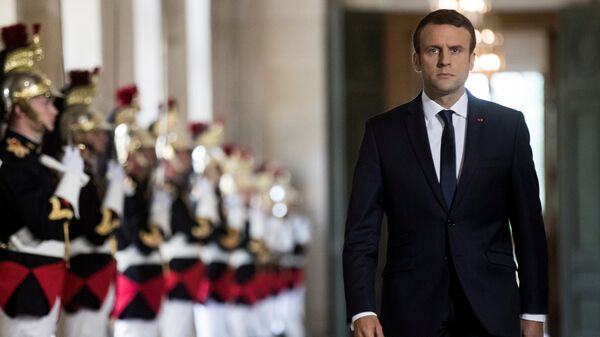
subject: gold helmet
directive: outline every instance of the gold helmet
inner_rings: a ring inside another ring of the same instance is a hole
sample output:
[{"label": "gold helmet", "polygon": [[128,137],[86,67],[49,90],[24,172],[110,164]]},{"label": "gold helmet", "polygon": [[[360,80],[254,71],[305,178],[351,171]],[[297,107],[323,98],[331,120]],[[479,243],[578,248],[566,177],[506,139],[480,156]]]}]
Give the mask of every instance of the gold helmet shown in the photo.
[{"label": "gold helmet", "polygon": [[156,139],[156,147],[157,157],[161,159],[169,160],[173,159],[176,151],[192,150],[192,142],[188,133],[185,127],[185,124],[179,113],[175,99],[170,98],[166,110],[162,104],[159,108],[161,112],[158,120],[150,127]]},{"label": "gold helmet", "polygon": [[118,105],[113,115],[114,131],[114,142],[117,158],[120,164],[125,165],[129,154],[137,149],[141,148],[142,144],[149,138],[145,131],[140,129],[137,123],[137,114],[140,109],[138,101],[138,92],[136,84],[132,84],[119,88],[116,95]]},{"label": "gold helmet", "polygon": [[0,54],[1,71],[0,75],[2,104],[1,105],[3,111],[0,117],[4,120],[8,120],[15,106],[19,105],[30,119],[40,126],[41,124],[37,115],[29,105],[28,101],[34,97],[43,96],[50,98],[61,95],[52,89],[52,84],[46,75],[34,67],[35,63],[43,58],[43,51],[40,45],[39,32],[40,24],[33,25],[33,31],[32,42],[29,42],[26,30],[26,26],[21,23],[13,25],[2,28],[2,38],[5,49]]},{"label": "gold helmet", "polygon": [[137,127],[137,115],[140,110],[137,85],[132,84],[119,88],[116,95],[117,103],[117,108],[115,112],[114,124],[117,126],[121,124],[125,124],[133,127]]},{"label": "gold helmet", "polygon": [[77,145],[82,142],[84,133],[97,130],[103,130],[110,131],[112,128],[110,124],[106,122],[103,114],[98,111],[91,106],[92,99],[96,94],[96,87],[99,69],[97,68],[92,71],[82,70],[74,70],[69,72],[68,76],[70,81],[65,91],[65,109],[61,117],[61,135],[64,142],[68,142],[70,137]]},{"label": "gold helmet", "polygon": [[224,141],[224,127],[222,122],[217,121],[212,124],[198,123],[194,123],[189,126],[194,139],[194,148],[192,152],[192,159],[194,171],[202,175],[208,167],[213,166],[222,160],[226,156],[221,146]]}]

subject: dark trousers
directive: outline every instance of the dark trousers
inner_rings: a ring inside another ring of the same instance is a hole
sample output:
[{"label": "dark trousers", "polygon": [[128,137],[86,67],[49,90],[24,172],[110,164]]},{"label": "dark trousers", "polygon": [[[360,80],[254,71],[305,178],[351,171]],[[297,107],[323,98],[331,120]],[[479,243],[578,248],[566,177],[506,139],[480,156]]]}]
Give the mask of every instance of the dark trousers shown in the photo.
[{"label": "dark trousers", "polygon": [[446,263],[449,275],[448,302],[446,317],[441,323],[437,333],[436,337],[494,337],[494,335],[489,334],[483,326],[472,309],[464,292],[455,272],[452,261],[449,257]]}]

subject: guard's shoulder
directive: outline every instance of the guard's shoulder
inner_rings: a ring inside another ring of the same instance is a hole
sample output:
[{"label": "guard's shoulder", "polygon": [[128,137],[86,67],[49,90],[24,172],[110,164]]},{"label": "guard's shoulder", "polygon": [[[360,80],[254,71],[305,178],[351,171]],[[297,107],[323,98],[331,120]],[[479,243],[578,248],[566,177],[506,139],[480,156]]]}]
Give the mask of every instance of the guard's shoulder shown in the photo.
[{"label": "guard's shoulder", "polygon": [[2,145],[2,149],[1,149],[3,160],[14,160],[29,159],[29,157],[36,156],[36,146],[32,143],[23,141],[16,137],[6,137]]}]

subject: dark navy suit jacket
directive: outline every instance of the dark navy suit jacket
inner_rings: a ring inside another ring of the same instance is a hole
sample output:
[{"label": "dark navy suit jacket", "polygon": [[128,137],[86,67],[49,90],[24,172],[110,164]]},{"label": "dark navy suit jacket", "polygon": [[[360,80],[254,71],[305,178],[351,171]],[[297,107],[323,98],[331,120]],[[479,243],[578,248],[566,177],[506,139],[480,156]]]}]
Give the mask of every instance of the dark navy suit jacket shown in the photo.
[{"label": "dark navy suit jacket", "polygon": [[[468,110],[463,164],[453,205],[449,209],[445,204],[435,170],[426,131],[421,96],[406,104],[368,120],[355,170],[346,226],[343,260],[344,280],[348,319],[359,312],[376,311],[374,287],[382,216],[387,216],[389,234],[383,280],[380,318],[386,336],[432,337],[448,310],[448,261],[453,264],[458,279],[475,313],[489,333],[500,336],[519,336],[519,313],[545,314],[547,305],[547,249],[539,195],[539,186],[533,163],[528,131],[522,113],[475,97],[468,93]],[[516,265],[513,258],[513,240],[518,267],[519,287],[515,275]],[[447,242],[451,259],[445,259]]]}]

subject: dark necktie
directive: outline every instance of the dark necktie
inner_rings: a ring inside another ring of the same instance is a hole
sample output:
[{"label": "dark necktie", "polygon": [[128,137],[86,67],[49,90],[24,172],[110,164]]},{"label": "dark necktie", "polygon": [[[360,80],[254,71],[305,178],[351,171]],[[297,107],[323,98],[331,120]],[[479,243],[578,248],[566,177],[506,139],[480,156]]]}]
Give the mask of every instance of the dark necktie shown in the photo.
[{"label": "dark necktie", "polygon": [[440,184],[447,207],[450,208],[453,200],[457,185],[456,174],[456,161],[455,138],[454,128],[452,122],[452,114],[455,113],[451,110],[443,110],[438,113],[444,121],[444,127],[442,135],[440,165]]}]

